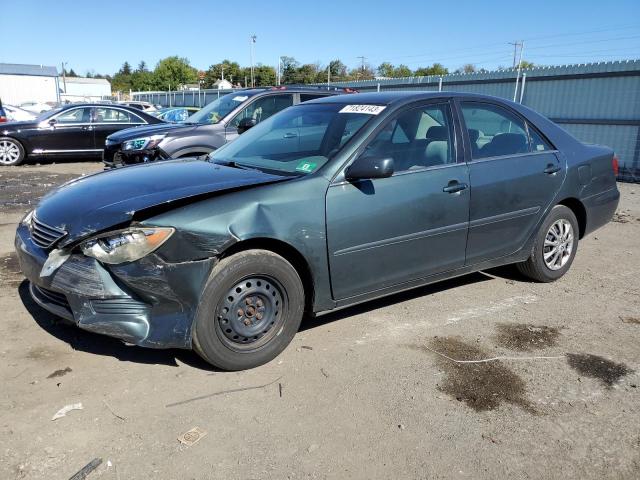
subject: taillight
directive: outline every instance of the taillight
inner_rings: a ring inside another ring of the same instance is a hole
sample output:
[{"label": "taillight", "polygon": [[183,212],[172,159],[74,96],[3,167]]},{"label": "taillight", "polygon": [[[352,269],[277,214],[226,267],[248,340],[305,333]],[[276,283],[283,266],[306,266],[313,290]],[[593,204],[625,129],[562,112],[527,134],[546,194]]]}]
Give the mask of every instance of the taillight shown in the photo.
[{"label": "taillight", "polygon": [[8,118],[5,116],[4,115],[0,115],[0,123],[3,123],[8,122]]},{"label": "taillight", "polygon": [[614,154],[612,160],[612,168],[615,176],[618,176],[619,174],[619,161],[617,155]]},{"label": "taillight", "polygon": [[359,93],[358,90],[350,88],[346,87],[348,88],[344,88],[344,92],[347,93]]}]

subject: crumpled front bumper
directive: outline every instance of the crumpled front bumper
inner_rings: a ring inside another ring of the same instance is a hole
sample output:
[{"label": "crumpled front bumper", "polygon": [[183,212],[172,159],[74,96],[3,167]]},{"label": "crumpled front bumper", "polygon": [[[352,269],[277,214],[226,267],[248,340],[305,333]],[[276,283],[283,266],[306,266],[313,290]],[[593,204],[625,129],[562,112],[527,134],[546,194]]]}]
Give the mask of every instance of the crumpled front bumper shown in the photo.
[{"label": "crumpled front bumper", "polygon": [[34,300],[44,308],[86,330],[115,337],[132,344],[158,348],[191,348],[191,326],[204,284],[214,263],[214,258],[188,262],[168,263],[154,253],[138,261],[120,265],[103,265],[95,259],[79,254],[73,254],[50,276],[41,278],[40,273],[49,253],[32,243],[27,226],[20,225],[16,232],[15,247],[22,271],[30,283],[30,293]]}]

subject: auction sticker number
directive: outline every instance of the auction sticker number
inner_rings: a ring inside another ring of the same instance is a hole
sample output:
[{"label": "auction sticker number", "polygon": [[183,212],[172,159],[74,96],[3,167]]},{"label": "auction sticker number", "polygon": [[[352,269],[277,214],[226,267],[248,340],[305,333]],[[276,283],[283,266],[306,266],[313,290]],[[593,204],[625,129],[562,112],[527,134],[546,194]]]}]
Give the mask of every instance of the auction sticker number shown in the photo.
[{"label": "auction sticker number", "polygon": [[385,106],[373,105],[347,105],[340,110],[339,113],[360,113],[364,114],[377,115],[382,112],[385,108]]}]

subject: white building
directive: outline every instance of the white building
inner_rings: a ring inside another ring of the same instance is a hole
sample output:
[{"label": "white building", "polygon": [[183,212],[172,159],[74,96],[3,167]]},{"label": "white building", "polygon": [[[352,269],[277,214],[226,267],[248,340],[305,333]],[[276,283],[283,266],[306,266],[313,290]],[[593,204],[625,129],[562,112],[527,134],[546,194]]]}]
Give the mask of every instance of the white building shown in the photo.
[{"label": "white building", "polygon": [[111,96],[111,85],[109,81],[105,79],[77,77],[60,78],[59,82],[61,90],[61,102],[94,101],[101,100],[103,96]]},{"label": "white building", "polygon": [[58,73],[56,67],[50,66],[0,63],[0,100],[5,103],[16,105],[29,101],[43,102],[55,102],[59,101],[59,86]]}]

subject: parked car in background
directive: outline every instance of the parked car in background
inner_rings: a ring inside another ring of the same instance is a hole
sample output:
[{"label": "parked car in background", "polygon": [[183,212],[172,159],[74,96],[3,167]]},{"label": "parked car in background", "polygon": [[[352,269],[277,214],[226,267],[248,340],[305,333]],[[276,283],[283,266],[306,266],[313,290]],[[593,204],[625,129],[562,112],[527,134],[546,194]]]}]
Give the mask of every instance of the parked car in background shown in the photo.
[{"label": "parked car in background", "polygon": [[152,124],[163,124],[163,121],[131,107],[96,104],[70,104],[45,113],[33,120],[7,123],[0,126],[0,165],[19,165],[29,158],[54,156],[65,157],[100,158],[107,136],[121,129]]},{"label": "parked car in background", "polygon": [[166,107],[168,108],[163,108],[155,112],[151,112],[149,113],[167,122],[176,123],[186,122],[187,118],[201,109],[197,107]]},{"label": "parked car in background", "polygon": [[162,107],[154,105],[148,102],[136,101],[119,101],[117,104],[131,107],[148,113],[155,112]]},{"label": "parked car in background", "polygon": [[[551,282],[561,278],[572,265],[581,238],[610,221],[620,199],[616,183],[617,160],[611,148],[583,144],[549,120],[522,105],[488,96],[440,92],[388,92],[335,96],[302,103],[270,117],[204,160],[182,159],[108,171],[73,181],[48,194],[18,227],[15,242],[17,255],[36,303],[87,330],[115,337],[140,346],[193,348],[209,363],[227,370],[247,369],[270,361],[286,347],[297,331],[304,314],[328,311],[479,270],[515,263],[523,274],[536,281]],[[549,302],[563,303],[559,288],[549,291]]]},{"label": "parked car in background", "polygon": [[19,107],[14,106],[5,104],[4,107],[7,117],[8,121],[12,122],[19,121],[26,121],[35,119],[38,115],[38,114],[25,110]]},{"label": "parked car in background", "polygon": [[47,103],[31,101],[27,101],[29,102],[24,102],[19,105],[19,107],[25,110],[38,114],[51,110],[53,107]]},{"label": "parked car in background", "polygon": [[9,121],[6,111],[5,111],[1,101],[0,102],[0,123],[5,123]]},{"label": "parked car in background", "polygon": [[241,90],[222,96],[207,105],[180,124],[151,126],[147,128],[123,131],[111,136],[107,140],[103,160],[107,169],[132,164],[150,162],[162,159],[205,155],[234,139],[240,134],[276,113],[290,106],[309,100],[346,93],[354,93],[352,89],[340,89],[336,88],[283,86]]}]

